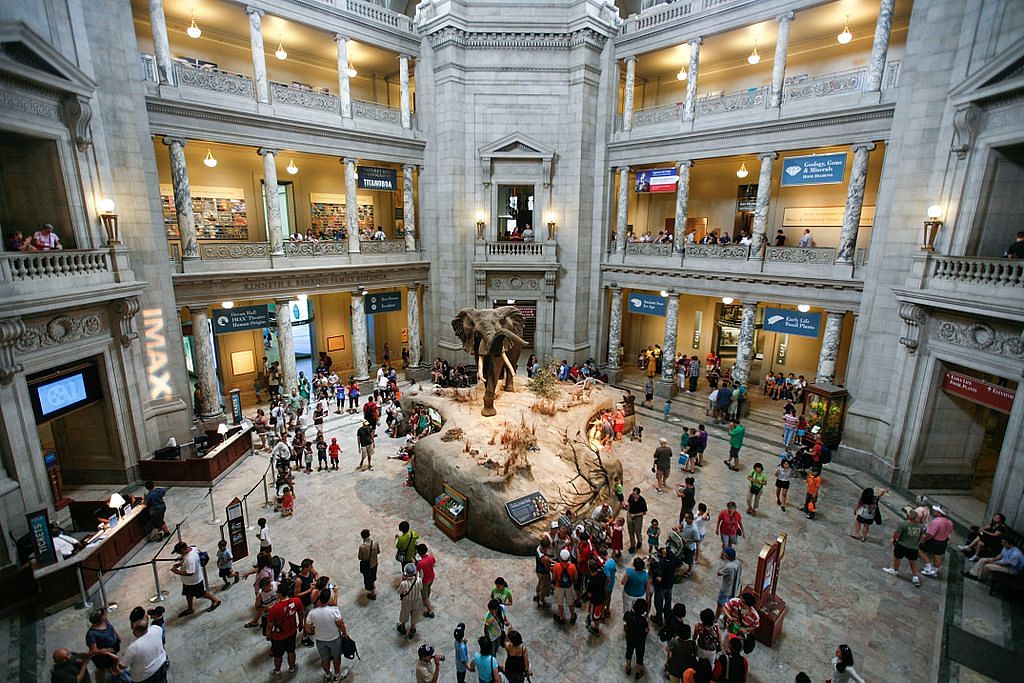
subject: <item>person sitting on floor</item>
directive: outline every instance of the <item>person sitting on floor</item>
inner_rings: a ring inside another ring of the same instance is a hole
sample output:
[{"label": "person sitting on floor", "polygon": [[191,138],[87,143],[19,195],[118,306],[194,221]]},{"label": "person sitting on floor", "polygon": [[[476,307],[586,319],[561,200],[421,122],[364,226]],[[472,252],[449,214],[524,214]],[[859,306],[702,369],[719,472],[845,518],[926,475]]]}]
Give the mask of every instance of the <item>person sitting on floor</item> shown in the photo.
[{"label": "person sitting on floor", "polygon": [[964,576],[973,579],[983,581],[994,572],[1018,576],[1024,571],[1024,554],[1017,545],[1016,541],[1008,536],[1003,536],[1001,540],[1002,546],[1001,552],[996,557],[979,559],[969,571],[963,572]]}]

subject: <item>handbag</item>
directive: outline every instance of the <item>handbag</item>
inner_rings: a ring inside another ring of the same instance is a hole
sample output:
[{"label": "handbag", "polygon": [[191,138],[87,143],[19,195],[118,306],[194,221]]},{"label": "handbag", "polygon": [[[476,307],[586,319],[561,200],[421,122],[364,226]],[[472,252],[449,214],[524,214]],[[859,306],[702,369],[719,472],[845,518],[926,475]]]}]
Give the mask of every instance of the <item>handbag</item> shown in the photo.
[{"label": "handbag", "polygon": [[874,518],[874,525],[882,525],[882,518],[880,508],[876,507]]},{"label": "handbag", "polygon": [[756,646],[756,642],[754,638],[752,632],[745,635],[743,643],[743,649],[744,653],[748,655],[752,653]]}]

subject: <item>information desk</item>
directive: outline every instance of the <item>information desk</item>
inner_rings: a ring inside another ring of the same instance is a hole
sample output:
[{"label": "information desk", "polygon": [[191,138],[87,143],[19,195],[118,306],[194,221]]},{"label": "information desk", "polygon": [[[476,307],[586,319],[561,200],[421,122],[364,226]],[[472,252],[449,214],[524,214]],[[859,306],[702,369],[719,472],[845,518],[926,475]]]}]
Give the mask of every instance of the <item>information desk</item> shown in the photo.
[{"label": "information desk", "polygon": [[151,480],[166,484],[189,486],[210,486],[236,463],[252,452],[252,427],[249,426],[230,436],[224,441],[211,449],[204,456],[179,460],[168,460],[146,459],[140,461],[140,477],[144,480]]},{"label": "information desk", "polygon": [[[94,542],[67,558],[59,558],[55,564],[33,569],[33,573],[41,595],[41,603],[46,613],[53,613],[80,601],[80,590],[77,567],[82,567],[82,578],[87,592],[91,593],[98,580],[97,568],[113,568],[134,550],[147,536],[149,520],[145,504],[140,504],[129,511],[114,527],[107,530]],[[88,506],[93,509],[105,507],[105,502],[75,502],[84,508]],[[98,522],[93,518],[91,528],[97,528]],[[113,576],[105,572],[105,577]],[[88,531],[87,527],[79,531]]]}]

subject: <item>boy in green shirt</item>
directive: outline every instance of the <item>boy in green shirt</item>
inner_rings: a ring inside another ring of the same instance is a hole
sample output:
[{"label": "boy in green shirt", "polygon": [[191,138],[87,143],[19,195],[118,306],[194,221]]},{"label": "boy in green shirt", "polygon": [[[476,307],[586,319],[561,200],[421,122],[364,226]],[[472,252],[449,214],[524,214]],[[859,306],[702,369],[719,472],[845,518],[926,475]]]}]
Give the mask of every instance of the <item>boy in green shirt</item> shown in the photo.
[{"label": "boy in green shirt", "polygon": [[739,471],[738,460],[740,448],[742,447],[745,434],[745,428],[740,424],[738,420],[734,419],[731,423],[731,427],[728,433],[730,438],[730,451],[728,459],[723,462],[730,468],[735,471]]},{"label": "boy in green shirt", "polygon": [[898,575],[902,559],[908,559],[912,575],[912,582],[915,587],[920,587],[919,565],[918,561],[920,540],[923,532],[923,527],[919,522],[917,511],[911,508],[907,513],[907,520],[899,524],[893,535],[893,562],[891,567],[884,567],[883,571],[894,576]]},{"label": "boy in green shirt", "polygon": [[761,463],[755,463],[747,478],[750,483],[750,487],[746,497],[747,505],[747,513],[751,515],[756,515],[756,511],[759,506],[759,500],[763,489],[767,482],[767,476]]}]

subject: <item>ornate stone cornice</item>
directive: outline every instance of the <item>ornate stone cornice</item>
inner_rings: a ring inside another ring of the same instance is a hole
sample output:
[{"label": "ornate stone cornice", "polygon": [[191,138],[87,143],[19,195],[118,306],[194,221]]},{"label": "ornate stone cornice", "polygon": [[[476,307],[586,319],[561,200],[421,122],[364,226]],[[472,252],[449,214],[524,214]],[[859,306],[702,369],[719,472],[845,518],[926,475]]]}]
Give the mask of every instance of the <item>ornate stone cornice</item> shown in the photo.
[{"label": "ornate stone cornice", "polygon": [[1021,334],[999,329],[985,322],[956,319],[943,319],[936,326],[934,336],[936,340],[975,350],[1020,360],[1024,359],[1024,338]]},{"label": "ornate stone cornice", "polygon": [[15,361],[14,351],[17,344],[25,333],[26,327],[23,321],[19,318],[0,320],[0,385],[8,385],[12,382],[15,375],[23,370],[23,366]]},{"label": "ornate stone cornice", "polygon": [[519,32],[473,32],[451,26],[447,26],[429,35],[428,39],[435,50],[450,46],[466,49],[474,49],[531,51],[544,50],[569,50],[582,46],[592,47],[598,50],[602,49],[607,39],[604,35],[590,28],[579,29],[568,33],[545,32],[541,33]]},{"label": "ornate stone cornice", "polygon": [[899,310],[899,316],[903,319],[906,324],[906,334],[898,340],[899,342],[906,347],[908,353],[915,353],[918,347],[921,327],[927,323],[928,317],[928,312],[923,308],[916,304],[908,302],[901,302]]},{"label": "ornate stone cornice", "polygon": [[43,349],[99,335],[106,329],[100,312],[93,311],[58,315],[45,321],[26,326],[24,333],[15,341],[14,346],[19,353],[30,353]]},{"label": "ornate stone cornice", "polygon": [[110,305],[112,316],[118,327],[118,337],[121,344],[124,348],[128,348],[133,340],[137,339],[139,335],[135,328],[134,320],[140,309],[140,303],[137,297],[129,297],[112,301]]}]

